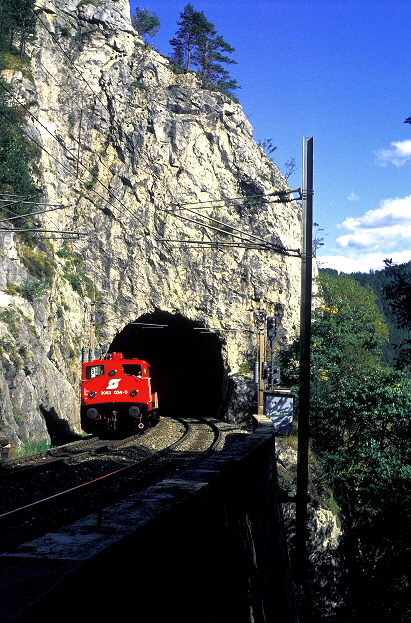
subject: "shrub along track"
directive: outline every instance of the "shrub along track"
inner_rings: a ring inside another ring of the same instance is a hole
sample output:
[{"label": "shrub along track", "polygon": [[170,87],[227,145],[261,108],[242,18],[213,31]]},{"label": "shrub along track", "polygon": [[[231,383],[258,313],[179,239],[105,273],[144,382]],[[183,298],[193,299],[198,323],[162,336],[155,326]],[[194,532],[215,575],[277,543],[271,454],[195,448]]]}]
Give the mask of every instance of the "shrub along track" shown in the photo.
[{"label": "shrub along track", "polygon": [[[0,493],[2,501],[0,552],[10,551],[20,544],[71,523],[95,512],[97,524],[101,521],[103,509],[133,493],[143,490],[191,462],[201,460],[221,447],[227,433],[245,433],[234,426],[209,418],[205,420],[190,418],[179,421],[162,417],[159,424],[142,435],[119,442],[104,452],[100,447],[98,454],[83,451],[61,463],[54,463],[55,467],[51,470],[22,469],[19,477],[12,482],[10,477],[5,478],[6,482],[2,485],[0,476]],[[220,430],[224,430],[223,439]]]}]

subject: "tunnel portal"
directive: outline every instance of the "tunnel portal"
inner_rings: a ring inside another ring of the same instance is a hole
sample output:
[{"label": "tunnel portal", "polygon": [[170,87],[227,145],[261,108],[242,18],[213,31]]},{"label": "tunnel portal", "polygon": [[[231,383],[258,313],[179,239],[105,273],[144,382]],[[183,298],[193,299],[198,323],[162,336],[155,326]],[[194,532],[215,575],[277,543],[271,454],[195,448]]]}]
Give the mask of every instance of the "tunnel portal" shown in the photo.
[{"label": "tunnel portal", "polygon": [[[181,315],[160,311],[156,311],[141,316],[124,328],[114,339],[109,349],[110,352],[122,352],[126,358],[140,358],[145,360],[151,365],[152,389],[158,392],[160,411],[160,415],[171,416],[183,415],[196,417],[207,416],[216,416],[222,400],[222,392],[224,373],[224,367],[221,352],[221,341],[217,334],[201,330],[200,324]],[[159,328],[149,325],[165,325]]]}]

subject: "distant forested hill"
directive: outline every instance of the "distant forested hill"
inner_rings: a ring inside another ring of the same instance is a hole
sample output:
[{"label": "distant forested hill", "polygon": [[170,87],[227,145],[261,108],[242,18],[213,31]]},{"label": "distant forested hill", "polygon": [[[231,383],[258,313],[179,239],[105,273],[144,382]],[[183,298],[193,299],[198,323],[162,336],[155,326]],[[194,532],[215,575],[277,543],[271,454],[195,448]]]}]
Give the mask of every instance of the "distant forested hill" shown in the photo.
[{"label": "distant forested hill", "polygon": [[[411,332],[406,329],[398,328],[397,324],[396,317],[392,311],[389,303],[382,293],[383,286],[390,282],[391,277],[388,271],[384,270],[371,271],[368,273],[355,272],[348,275],[354,279],[361,285],[369,288],[375,293],[377,305],[383,313],[390,332],[390,343],[384,346],[383,351],[384,362],[391,367],[395,364],[397,350],[396,345],[400,345],[407,339],[411,339]],[[320,268],[320,272],[332,275],[338,275],[337,270],[327,268],[323,269]]]}]

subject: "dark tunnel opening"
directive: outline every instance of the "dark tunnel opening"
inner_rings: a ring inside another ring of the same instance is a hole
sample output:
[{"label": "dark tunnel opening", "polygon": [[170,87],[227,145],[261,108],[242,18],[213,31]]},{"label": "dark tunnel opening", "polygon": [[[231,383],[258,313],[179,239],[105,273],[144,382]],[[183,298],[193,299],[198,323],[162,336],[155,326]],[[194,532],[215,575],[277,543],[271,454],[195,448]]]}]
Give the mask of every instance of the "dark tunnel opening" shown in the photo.
[{"label": "dark tunnel opening", "polygon": [[[224,373],[220,338],[214,333],[200,330],[200,324],[181,315],[160,311],[141,315],[134,323],[127,325],[114,339],[109,349],[110,352],[122,352],[126,358],[135,357],[146,360],[151,366],[152,385],[153,391],[158,391],[160,415],[171,416],[183,415],[196,417],[209,416],[216,416],[222,401],[222,392]],[[161,328],[151,327],[147,325],[166,325]]]}]

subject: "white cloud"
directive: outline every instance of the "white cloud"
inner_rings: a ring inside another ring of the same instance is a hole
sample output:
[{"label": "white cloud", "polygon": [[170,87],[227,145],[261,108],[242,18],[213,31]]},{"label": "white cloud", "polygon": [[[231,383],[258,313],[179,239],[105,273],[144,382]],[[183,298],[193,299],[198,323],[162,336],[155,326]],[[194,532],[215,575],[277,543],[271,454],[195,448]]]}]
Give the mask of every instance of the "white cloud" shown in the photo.
[{"label": "white cloud", "polygon": [[371,270],[382,270],[385,266],[383,260],[387,258],[392,258],[394,263],[404,263],[411,260],[411,249],[399,252],[395,252],[387,254],[381,253],[372,253],[356,255],[355,258],[341,255],[329,256],[317,256],[317,263],[320,268],[331,268],[346,273],[359,272],[363,272],[367,273]]},{"label": "white cloud", "polygon": [[351,192],[349,196],[346,198],[350,201],[357,201],[361,198],[353,192]]},{"label": "white cloud", "polygon": [[400,242],[411,242],[411,195],[406,197],[382,200],[379,209],[367,211],[363,216],[355,218],[348,217],[339,227],[352,232],[336,239],[338,247],[374,251],[394,248]]},{"label": "white cloud", "polygon": [[403,141],[393,142],[390,143],[392,149],[381,149],[376,152],[377,157],[377,161],[381,166],[385,166],[387,162],[391,162],[398,167],[403,166],[407,161],[411,159],[411,140],[408,139]]}]

